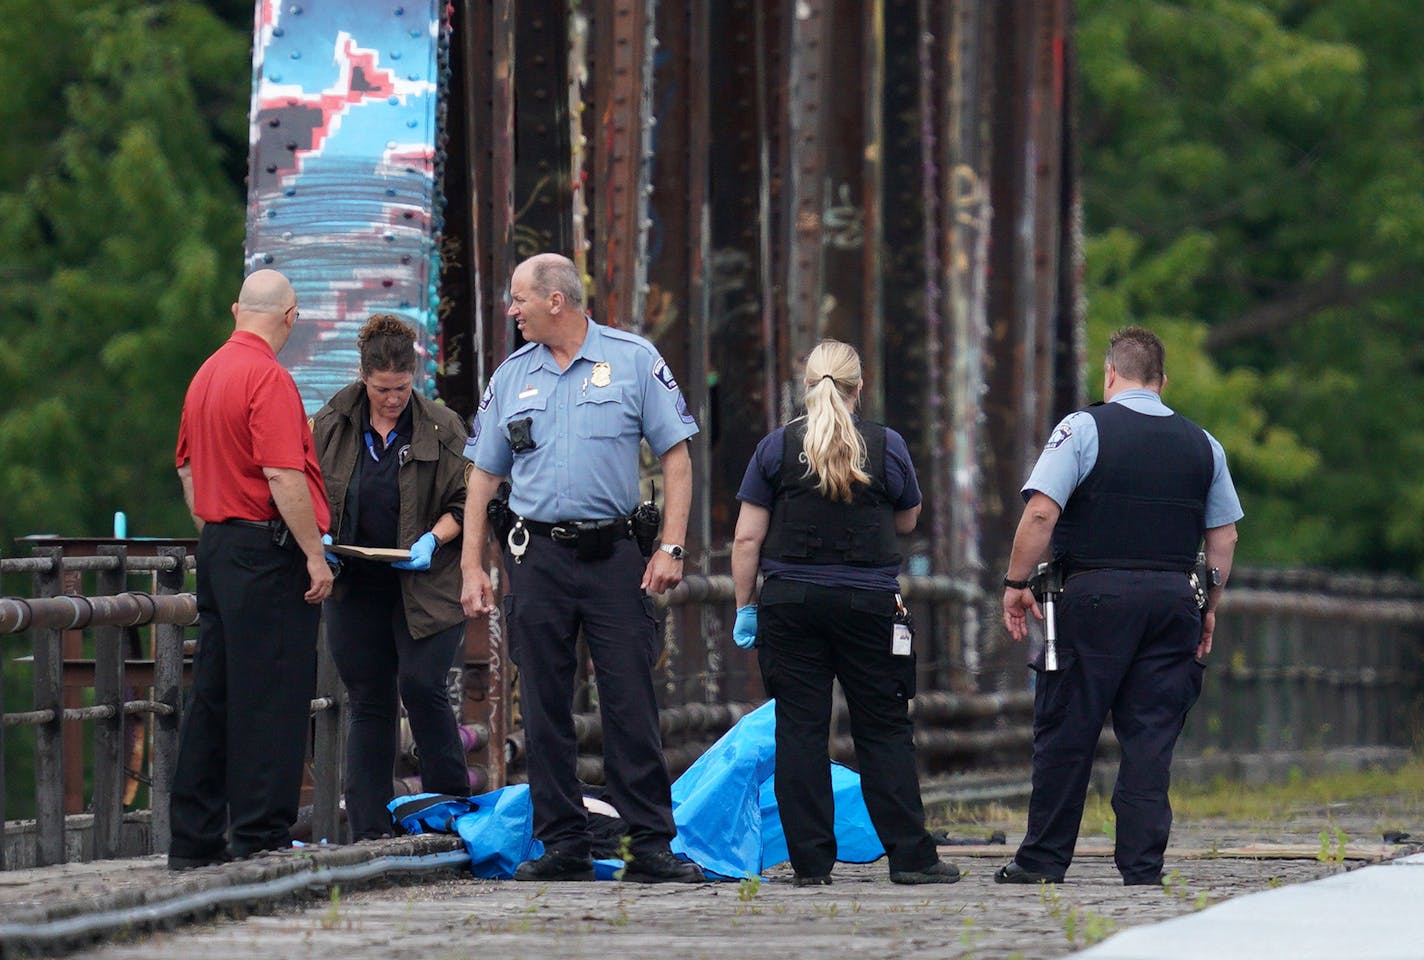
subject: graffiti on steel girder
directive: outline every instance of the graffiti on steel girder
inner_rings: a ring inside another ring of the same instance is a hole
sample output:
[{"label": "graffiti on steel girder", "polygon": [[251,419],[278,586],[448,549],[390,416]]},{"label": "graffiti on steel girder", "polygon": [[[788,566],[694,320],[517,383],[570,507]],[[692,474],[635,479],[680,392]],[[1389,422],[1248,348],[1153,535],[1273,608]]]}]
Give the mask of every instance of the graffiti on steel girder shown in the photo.
[{"label": "graffiti on steel girder", "polygon": [[310,0],[296,3],[259,0],[254,41],[246,263],[248,271],[268,267],[284,272],[297,290],[302,316],[282,357],[295,378],[309,412],[354,378],[357,366],[356,331],[373,312],[393,312],[415,326],[425,366],[417,372],[416,387],[432,396],[438,364],[438,291],[442,205],[438,185],[437,123],[442,49],[447,40],[440,17],[445,5],[429,0],[411,0],[395,5]]}]

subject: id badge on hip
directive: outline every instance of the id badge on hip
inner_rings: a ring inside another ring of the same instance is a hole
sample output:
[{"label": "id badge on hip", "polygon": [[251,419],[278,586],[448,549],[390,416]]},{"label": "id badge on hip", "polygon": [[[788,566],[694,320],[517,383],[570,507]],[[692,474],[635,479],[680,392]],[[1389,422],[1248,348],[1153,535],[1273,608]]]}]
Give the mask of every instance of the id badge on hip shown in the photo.
[{"label": "id badge on hip", "polygon": [[895,599],[897,608],[893,618],[892,627],[892,654],[896,656],[910,656],[912,652],[913,630],[913,622],[909,611],[905,606],[901,597],[897,592]]}]

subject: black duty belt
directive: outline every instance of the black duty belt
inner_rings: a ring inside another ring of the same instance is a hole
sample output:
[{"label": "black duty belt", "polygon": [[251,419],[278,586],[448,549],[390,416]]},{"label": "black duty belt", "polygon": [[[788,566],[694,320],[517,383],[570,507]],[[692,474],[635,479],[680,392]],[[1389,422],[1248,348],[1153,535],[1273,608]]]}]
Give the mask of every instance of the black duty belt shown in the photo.
[{"label": "black duty belt", "polygon": [[296,542],[284,520],[280,518],[263,521],[259,521],[236,518],[231,518],[218,523],[224,525],[242,527],[260,530],[268,534],[273,545],[278,547],[295,546]]},{"label": "black duty belt", "polygon": [[257,529],[269,532],[283,525],[283,521],[278,519],[259,521],[235,518],[231,518],[223,521],[219,521],[220,525],[232,525]]},{"label": "black duty belt", "polygon": [[620,519],[589,521],[563,521],[555,523],[546,523],[526,519],[522,519],[523,526],[535,535],[548,537],[555,542],[571,547],[577,547],[581,541],[591,540],[611,543],[619,540],[631,538],[632,534],[627,518]]}]

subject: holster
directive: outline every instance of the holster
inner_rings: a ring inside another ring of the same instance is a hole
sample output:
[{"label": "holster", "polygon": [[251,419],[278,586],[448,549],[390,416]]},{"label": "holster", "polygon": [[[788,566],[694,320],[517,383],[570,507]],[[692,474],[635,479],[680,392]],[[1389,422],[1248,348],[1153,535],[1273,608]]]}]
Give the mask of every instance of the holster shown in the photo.
[{"label": "holster", "polygon": [[1063,590],[1067,572],[1065,560],[1061,558],[1039,564],[1035,573],[1030,579],[1030,588],[1037,600],[1041,603],[1047,594],[1060,595]]},{"label": "holster", "polygon": [[509,533],[513,526],[515,517],[509,506],[510,484],[506,480],[498,486],[495,497],[490,499],[486,507],[487,521],[491,535],[495,538],[501,549],[505,547]]},{"label": "holster", "polygon": [[631,532],[639,547],[641,553],[646,558],[651,556],[661,525],[661,511],[653,501],[649,500],[639,505],[629,517]]}]

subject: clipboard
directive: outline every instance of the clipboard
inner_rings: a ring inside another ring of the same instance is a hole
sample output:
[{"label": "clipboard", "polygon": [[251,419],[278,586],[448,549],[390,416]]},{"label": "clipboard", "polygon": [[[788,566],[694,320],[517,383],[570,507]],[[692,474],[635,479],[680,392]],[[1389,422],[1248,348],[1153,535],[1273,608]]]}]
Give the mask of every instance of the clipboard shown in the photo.
[{"label": "clipboard", "polygon": [[340,556],[364,559],[381,562],[390,562],[405,561],[411,558],[409,549],[368,547],[342,544],[334,544],[326,546],[327,550]]}]

